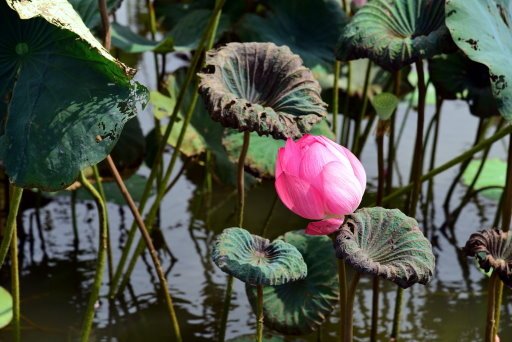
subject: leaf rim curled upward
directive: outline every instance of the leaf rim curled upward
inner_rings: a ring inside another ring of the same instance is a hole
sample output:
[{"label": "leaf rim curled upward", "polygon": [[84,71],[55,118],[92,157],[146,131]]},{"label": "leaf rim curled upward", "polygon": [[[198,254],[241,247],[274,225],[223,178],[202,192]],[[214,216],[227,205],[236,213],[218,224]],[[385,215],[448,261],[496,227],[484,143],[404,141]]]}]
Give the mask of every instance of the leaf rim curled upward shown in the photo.
[{"label": "leaf rim curled upward", "polygon": [[352,214],[348,215],[333,241],[337,257],[344,260],[358,272],[371,274],[393,282],[404,289],[418,283],[425,285],[432,279],[435,266],[435,259],[430,241],[425,237],[419,228],[416,220],[407,216],[397,209],[386,209],[379,207],[361,209]]},{"label": "leaf rim curled upward", "polygon": [[275,139],[298,138],[308,132],[314,125],[327,115],[326,109],[327,105],[323,102],[320,95],[321,89],[310,70],[303,66],[302,59],[285,46],[278,46],[272,43],[251,43],[230,43],[218,49],[207,51],[205,67],[198,75],[200,79],[199,89],[212,120],[219,121],[223,126],[245,131],[253,131],[261,135],[272,135]]},{"label": "leaf rim curled upward", "polygon": [[236,227],[224,229],[222,233],[217,237],[213,246],[212,255],[212,260],[220,269],[245,283],[253,285],[280,285],[306,277],[307,273],[307,266],[300,252],[292,245],[281,240],[276,240],[271,242],[267,239],[251,234],[244,229]]}]

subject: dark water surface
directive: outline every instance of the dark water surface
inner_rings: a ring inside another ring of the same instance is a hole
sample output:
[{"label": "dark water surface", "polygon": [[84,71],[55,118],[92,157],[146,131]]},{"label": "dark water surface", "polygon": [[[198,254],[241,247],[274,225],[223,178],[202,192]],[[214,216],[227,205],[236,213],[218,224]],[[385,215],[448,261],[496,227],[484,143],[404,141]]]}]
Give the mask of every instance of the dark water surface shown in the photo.
[{"label": "dark water surface", "polygon": [[[34,208],[24,212],[23,228],[28,235],[20,251],[23,256],[21,280],[23,341],[65,341],[78,339],[81,322],[93,279],[98,241],[98,226],[96,209],[92,202],[78,202],[79,246],[74,245],[69,196],[63,196],[42,207],[39,214],[41,226],[39,231]],[[480,196],[465,208],[453,232],[440,230],[445,218],[442,205],[447,189],[458,170],[456,166],[435,179],[434,194],[434,216],[420,217],[420,224],[435,245],[437,267],[434,280],[427,286],[416,285],[405,291],[401,336],[404,341],[482,341],[486,311],[486,279],[469,260],[460,254],[459,249],[473,231],[492,226],[497,204]],[[192,170],[183,176],[162,204],[160,229],[169,248],[178,260],[172,264],[170,256],[161,248],[160,253],[168,278],[185,341],[213,341],[221,313],[226,277],[211,261],[210,252],[215,233],[234,224],[235,189],[215,184],[210,207],[205,204],[202,180]],[[106,273],[101,300],[98,304],[93,339],[97,341],[173,341],[168,314],[157,294],[158,281],[150,266],[150,259],[148,254],[138,262],[129,287],[117,301],[107,301],[108,277]],[[478,120],[469,114],[466,103],[452,102],[446,104],[443,110],[436,166],[449,160],[471,146]],[[245,228],[260,234],[275,195],[272,183],[263,183],[250,190],[247,195]],[[255,317],[247,300],[244,285],[236,279],[227,334],[229,339],[255,332]],[[370,329],[371,305],[371,279],[363,276],[355,303],[355,340],[367,342]],[[115,265],[119,259],[122,244],[133,219],[127,207],[108,204]],[[395,285],[381,282],[379,341],[388,341],[394,307]],[[415,114],[411,113],[398,152],[398,167],[404,180],[408,179],[415,131]],[[280,205],[271,222],[269,233],[274,237],[286,231],[305,227],[305,222]],[[505,288],[501,324],[501,341],[512,341],[511,292]],[[362,160],[373,188],[377,180],[375,144],[371,138],[363,153]],[[322,329],[322,341],[337,341],[337,308]],[[499,142],[493,148],[490,156],[504,158],[505,146]],[[153,120],[147,111],[140,118],[147,133]],[[309,336],[285,339],[289,341],[317,341],[317,333]],[[459,185],[454,197],[453,209],[464,192],[464,187]],[[10,340],[12,331],[8,328],[0,331],[0,340]],[[154,69],[147,64],[138,76],[143,78]],[[7,285],[8,271],[4,269],[2,279]],[[429,107],[427,121],[431,118],[433,108]],[[431,156],[427,148],[425,165]],[[401,107],[398,122],[405,114]],[[147,174],[148,169],[141,169],[138,173]]]}]

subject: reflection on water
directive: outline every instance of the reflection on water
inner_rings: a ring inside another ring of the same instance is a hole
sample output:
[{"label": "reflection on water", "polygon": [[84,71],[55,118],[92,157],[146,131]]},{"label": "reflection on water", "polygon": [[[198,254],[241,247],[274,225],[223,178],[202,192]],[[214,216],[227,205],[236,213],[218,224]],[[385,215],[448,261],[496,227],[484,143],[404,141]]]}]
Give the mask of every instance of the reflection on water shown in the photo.
[{"label": "reflection on water", "polygon": [[[98,236],[95,206],[87,202],[78,202],[78,246],[74,244],[69,197],[60,198],[40,209],[38,221],[35,209],[26,210],[22,226],[26,234],[23,240],[22,304],[24,341],[53,341],[77,338],[93,275]],[[215,184],[213,194],[207,196],[197,172],[189,172],[165,200],[161,212],[162,241],[160,251],[175,301],[185,341],[210,341],[214,338],[220,316],[226,277],[211,261],[209,250],[216,232],[233,225],[236,197],[233,188]],[[403,341],[481,341],[486,309],[486,280],[460,252],[459,248],[473,231],[492,223],[497,204],[481,198],[466,206],[454,230],[439,231],[445,219],[441,207],[449,183],[455,173],[454,168],[435,180],[434,214],[425,230],[436,246],[437,266],[435,279],[426,287],[417,285],[406,291],[402,325]],[[172,341],[169,321],[157,291],[158,284],[147,255],[138,262],[129,288],[114,303],[107,300],[108,282],[107,274],[97,311],[95,339],[103,341],[139,341],[151,336],[152,341]],[[462,123],[470,133],[476,121],[454,103],[445,109],[439,146],[451,146],[440,150],[436,163],[445,162],[470,144],[470,137],[454,136],[449,129]],[[272,207],[275,192],[272,183],[262,183],[248,191],[246,228],[259,234]],[[236,281],[227,335],[232,338],[253,333],[255,320],[241,282]],[[355,335],[357,340],[366,342],[370,329],[371,307],[371,281],[364,277],[355,304]],[[114,260],[119,260],[121,244],[126,240],[126,229],[131,223],[131,215],[126,208],[110,204],[109,209],[113,244]],[[304,228],[305,222],[292,214],[278,202],[270,221],[269,235],[276,236],[288,230]],[[395,286],[382,282],[379,339],[386,340],[391,326],[394,304]],[[505,289],[501,341],[512,340],[510,291]],[[335,312],[321,330],[322,341],[336,341],[337,316]],[[367,148],[362,160],[367,166],[370,182],[375,182],[376,177],[374,148]],[[408,147],[405,142],[399,150],[401,171],[405,174],[410,160]],[[315,333],[302,339],[286,338],[291,341],[317,341]],[[499,144],[492,151],[493,155],[502,156],[504,151]],[[1,331],[0,338],[10,339],[9,329]],[[179,260],[173,264],[165,244]],[[8,275],[5,267],[2,276],[4,283]],[[404,141],[411,141],[412,135],[405,134]],[[455,194],[460,198],[464,189]]]}]

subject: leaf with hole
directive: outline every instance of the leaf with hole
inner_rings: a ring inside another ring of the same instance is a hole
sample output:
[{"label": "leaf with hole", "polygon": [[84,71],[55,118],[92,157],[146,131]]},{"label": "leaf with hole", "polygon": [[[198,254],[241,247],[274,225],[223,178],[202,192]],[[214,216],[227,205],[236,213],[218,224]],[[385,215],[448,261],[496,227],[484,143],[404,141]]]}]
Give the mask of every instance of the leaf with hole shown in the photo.
[{"label": "leaf with hole", "polygon": [[211,117],[225,126],[244,131],[253,131],[261,135],[271,135],[275,138],[299,137],[310,130],[312,126],[326,116],[325,104],[320,97],[320,87],[309,69],[303,67],[301,58],[294,54],[286,47],[279,47],[272,43],[230,43],[217,50],[212,50],[207,53],[205,67],[199,75],[200,81],[199,90],[204,100]]},{"label": "leaf with hole", "polygon": [[147,89],[130,80],[133,72],[109,55],[87,29],[69,3],[62,1],[47,2],[43,1],[22,2],[8,1],[10,5],[17,9],[24,19],[4,3],[0,2],[0,21],[6,24],[0,35],[0,76],[3,81],[0,85],[0,98],[10,97],[4,135],[0,138],[0,152],[6,171],[12,182],[21,187],[33,187],[49,190],[63,189],[74,181],[81,170],[102,160],[109,154],[117,141],[125,122],[141,110],[147,100]]},{"label": "leaf with hole", "polygon": [[445,0],[373,0],[357,11],[353,18],[345,28],[339,40],[336,52],[338,59],[345,61],[362,58],[368,58],[384,68],[391,70],[398,70],[421,59],[428,58],[454,48],[444,21],[444,14]]},{"label": "leaf with hole", "polygon": [[510,57],[512,53],[512,36],[510,8],[500,1],[490,0],[448,0],[446,4],[446,22],[454,41],[461,50],[472,60],[488,67],[492,89],[497,102],[497,106],[502,116],[508,120],[512,120],[512,91],[509,84],[512,77],[510,66]]}]

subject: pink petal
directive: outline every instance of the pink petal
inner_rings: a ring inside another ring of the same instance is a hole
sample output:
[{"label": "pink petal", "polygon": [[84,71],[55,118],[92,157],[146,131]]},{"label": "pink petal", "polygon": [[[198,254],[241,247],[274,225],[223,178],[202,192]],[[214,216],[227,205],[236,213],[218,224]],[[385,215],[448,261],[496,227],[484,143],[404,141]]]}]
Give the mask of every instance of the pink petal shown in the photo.
[{"label": "pink petal", "polygon": [[286,207],[298,215],[308,219],[318,220],[325,218],[324,207],[321,195],[311,184],[295,176],[283,172],[276,180],[275,185],[278,195]]},{"label": "pink petal", "polygon": [[324,166],[329,163],[337,160],[337,156],[333,154],[322,144],[317,142],[309,146],[309,149],[303,153],[302,161],[301,161],[299,170],[299,174],[301,178],[310,182],[314,182],[318,180],[318,176],[321,172]]},{"label": "pink petal", "polygon": [[322,193],[325,207],[325,211],[329,214],[339,216],[348,214],[354,212],[361,202],[364,191],[360,184],[358,179],[350,172],[343,173],[345,168],[341,163],[333,162],[325,166],[321,174],[323,189]]},{"label": "pink petal", "polygon": [[332,233],[338,230],[342,223],[343,223],[344,219],[333,218],[331,219],[327,219],[319,221],[309,223],[306,229],[306,234],[311,235],[327,235]]},{"label": "pink petal", "polygon": [[366,179],[367,181],[365,169],[360,161],[350,150],[346,149],[346,155],[350,162],[352,166],[354,174],[359,181],[363,191],[363,193],[366,188]]},{"label": "pink petal", "polygon": [[277,172],[286,172],[287,174],[297,176],[299,172],[299,169],[301,157],[301,151],[299,145],[289,138],[286,142],[285,147],[279,149],[278,154],[279,165],[279,169],[276,168],[276,178],[278,177]]}]

